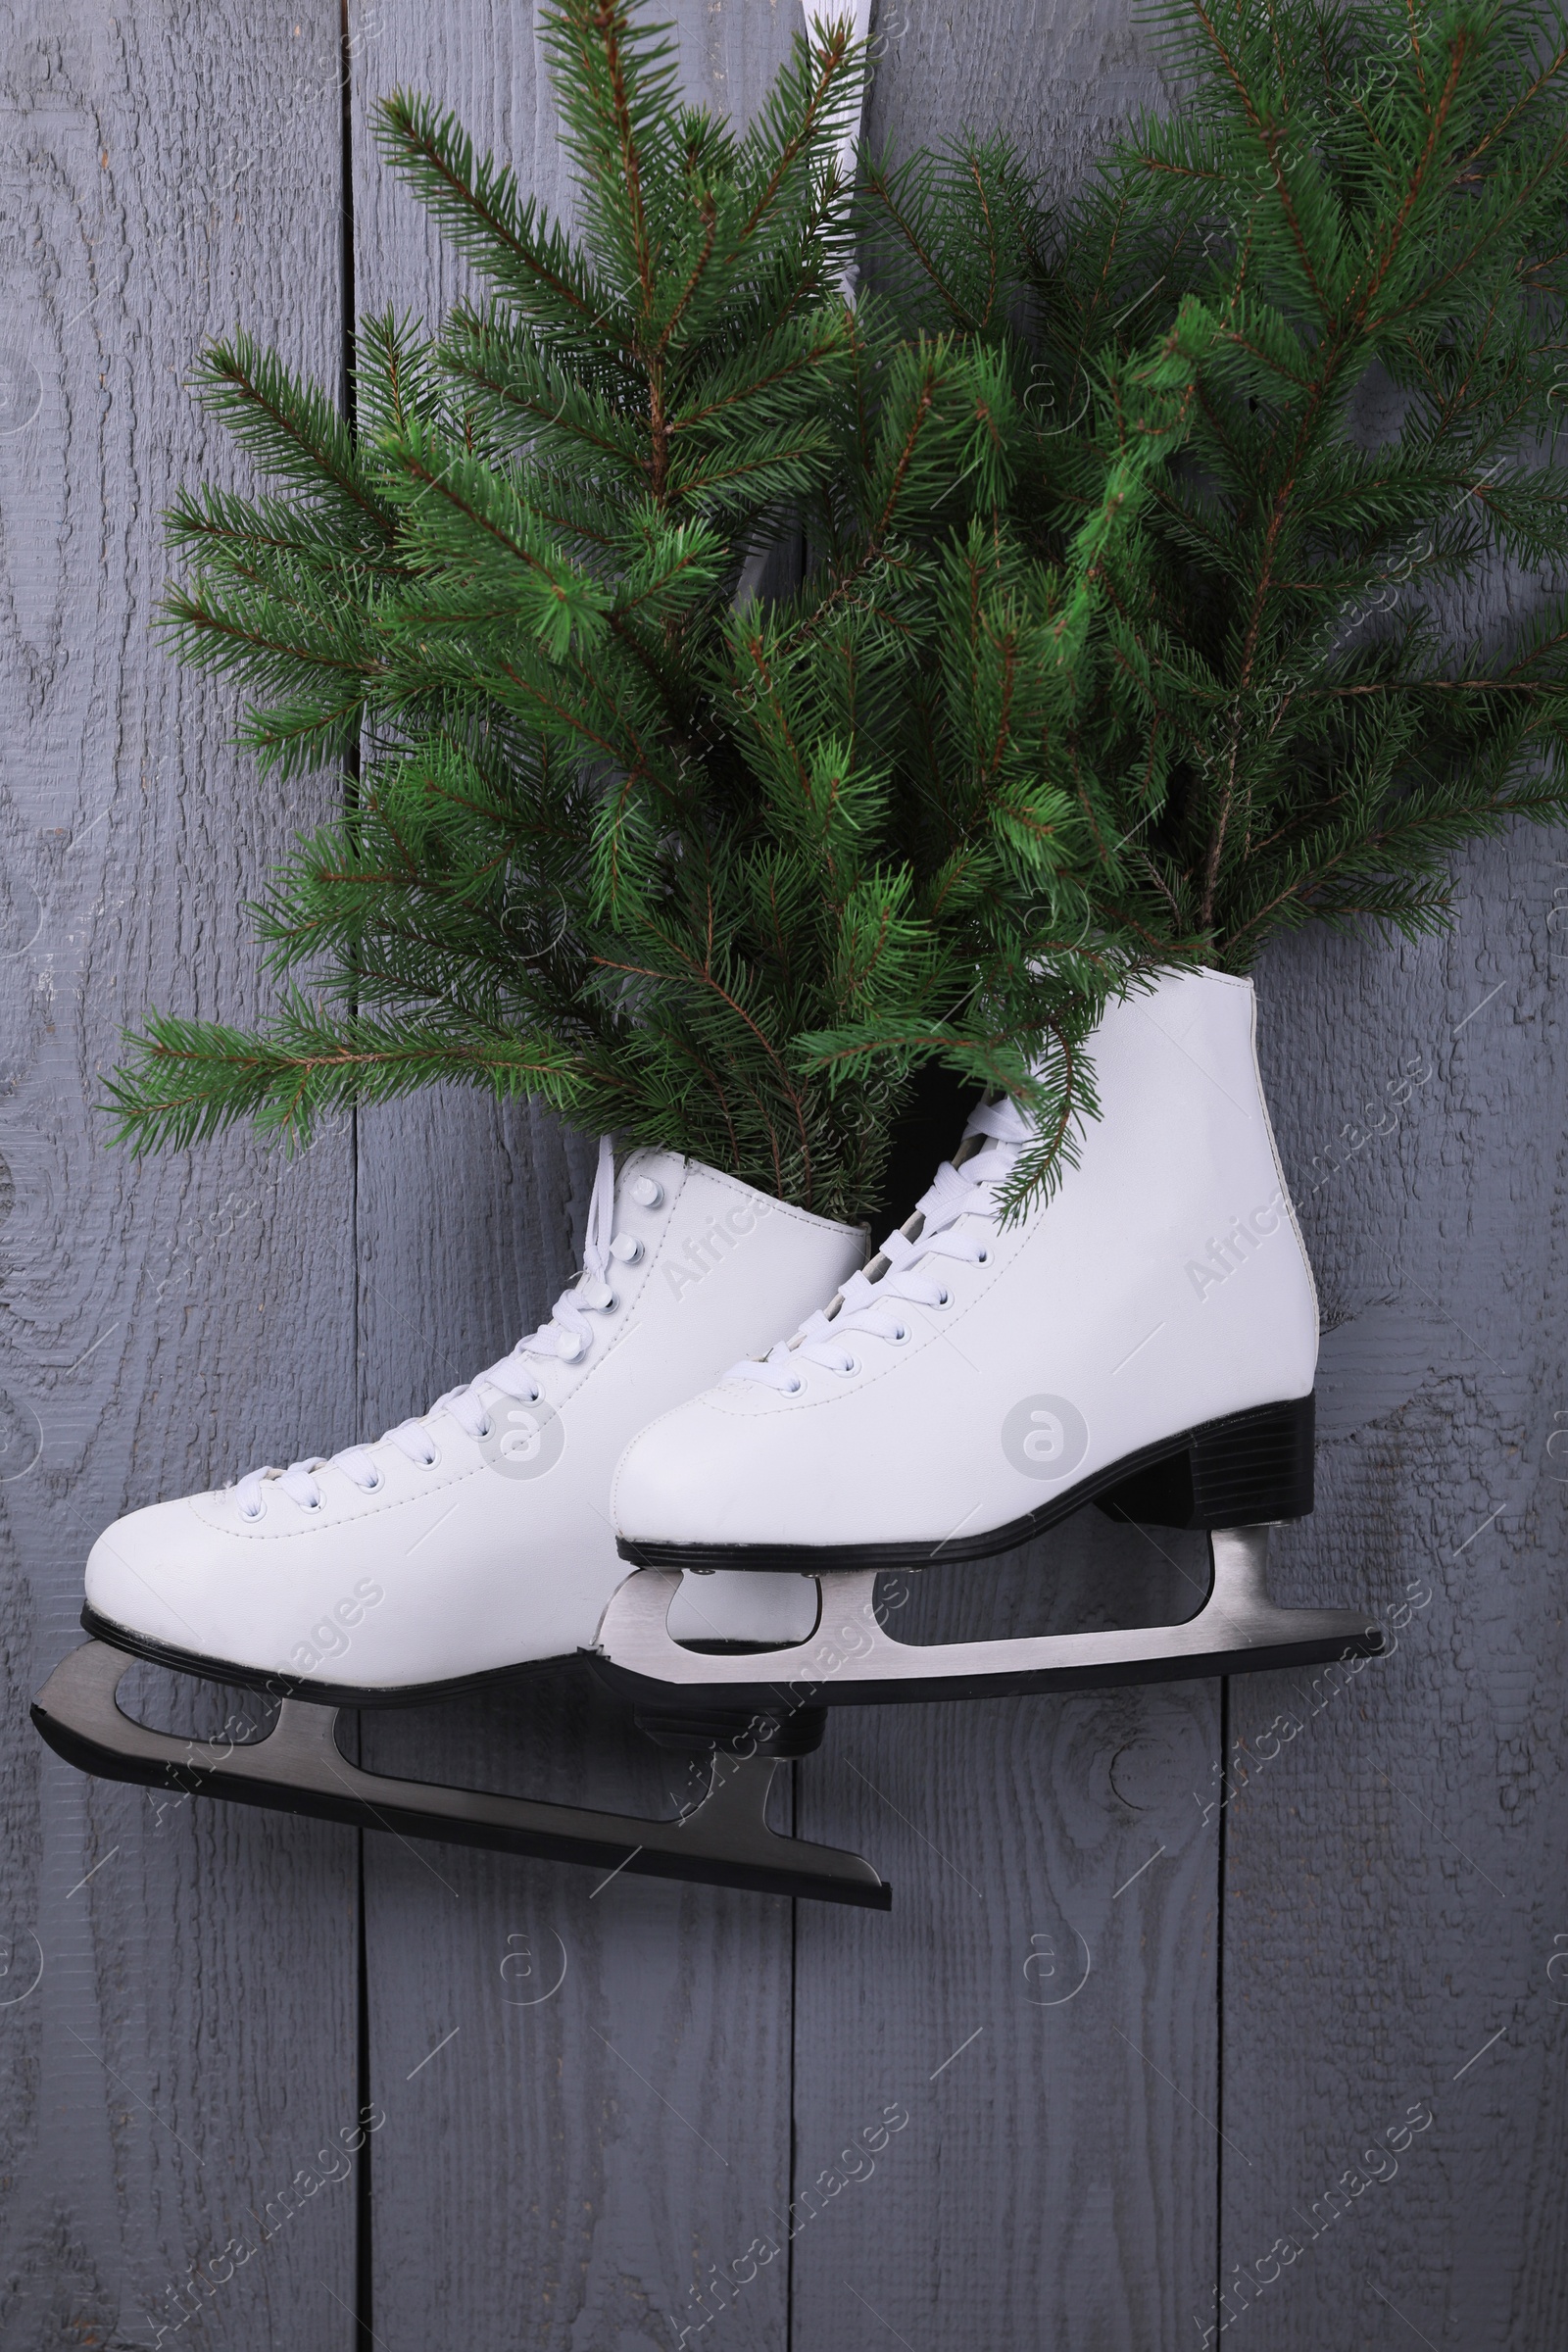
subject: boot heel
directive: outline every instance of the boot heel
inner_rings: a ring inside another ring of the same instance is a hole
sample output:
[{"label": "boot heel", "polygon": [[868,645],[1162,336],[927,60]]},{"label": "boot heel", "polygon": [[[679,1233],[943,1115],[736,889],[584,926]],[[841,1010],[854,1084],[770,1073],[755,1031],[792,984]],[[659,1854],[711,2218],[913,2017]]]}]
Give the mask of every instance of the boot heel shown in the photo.
[{"label": "boot heel", "polygon": [[1193,1430],[1169,1454],[1125,1479],[1099,1499],[1099,1507],[1113,1518],[1173,1527],[1215,1530],[1305,1517],[1313,1508],[1314,1399],[1310,1395],[1228,1416]]}]

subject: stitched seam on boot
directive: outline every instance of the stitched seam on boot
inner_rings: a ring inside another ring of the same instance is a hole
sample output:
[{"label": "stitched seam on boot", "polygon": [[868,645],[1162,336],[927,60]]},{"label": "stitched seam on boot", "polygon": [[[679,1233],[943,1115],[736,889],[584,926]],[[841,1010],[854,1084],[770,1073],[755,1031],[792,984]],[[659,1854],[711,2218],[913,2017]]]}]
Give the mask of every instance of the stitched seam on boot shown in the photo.
[{"label": "stitched seam on boot", "polygon": [[[363,1524],[389,1510],[397,1510],[478,1476],[487,1466],[482,1462],[466,1471],[454,1470],[415,1495],[406,1495],[377,1500],[366,1496],[366,1507],[352,1509],[349,1519],[334,1519],[283,1530],[267,1531],[231,1528],[198,1517],[199,1522],[208,1532],[250,1544],[265,1544],[307,1539],[337,1531],[350,1524]],[[180,1498],[193,1505],[195,1497]]]},{"label": "stitched seam on boot", "polygon": [[767,1194],[738,1178],[698,1161],[690,1161],[689,1167],[726,1189],[740,1193],[748,1199],[767,1203],[769,1211],[819,1232],[847,1238],[867,1233],[867,1227],[820,1217]]}]

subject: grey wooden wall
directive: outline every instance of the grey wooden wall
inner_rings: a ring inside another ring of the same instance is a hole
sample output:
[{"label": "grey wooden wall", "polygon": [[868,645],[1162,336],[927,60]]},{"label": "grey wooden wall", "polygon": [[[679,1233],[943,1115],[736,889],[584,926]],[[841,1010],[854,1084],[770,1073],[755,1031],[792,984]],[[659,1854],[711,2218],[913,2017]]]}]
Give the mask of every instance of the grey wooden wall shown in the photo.
[{"label": "grey wooden wall", "polygon": [[[454,274],[372,156],[368,107],[399,80],[434,91],[554,198],[567,200],[530,7],[353,0],[156,0],[113,16],[83,0],[0,6],[1,1250],[0,2352],[187,2342],[231,2352],[632,2351],[686,2344],[1104,2352],[1238,2340],[1270,2352],[1409,2344],[1545,2352],[1568,2336],[1562,2060],[1568,1994],[1562,1544],[1568,1450],[1563,1246],[1567,845],[1526,833],[1466,860],[1455,931],[1419,951],[1306,941],[1263,975],[1266,1064],[1327,1309],[1319,1511],[1283,1548],[1285,1596],[1372,1602],[1398,1644],[1366,1672],[844,1716],[797,1783],[800,1827],[872,1851],[898,1892],[890,1918],[622,1879],[590,1902],[588,1876],[89,1784],[45,1753],[25,1724],[26,1697],[74,1639],[82,1558],[97,1528],[124,1507],[379,1429],[507,1345],[567,1275],[586,1197],[586,1148],[538,1117],[451,1099],[343,1124],[291,1165],[241,1140],[139,1167],[106,1149],[93,1105],[122,1017],[147,1004],[243,1015],[261,993],[240,906],[322,790],[261,788],[227,748],[228,701],[174,669],[148,633],[165,567],[158,514],[175,481],[232,470],[182,387],[202,339],[240,321],[336,381],[348,305],[437,304]],[[883,0],[872,128],[903,143],[1000,121],[1064,179],[1109,123],[1158,86],[1122,0]],[[573,1681],[522,1716],[499,1699],[366,1723],[368,1758],[563,1795],[661,1785],[595,1692]],[[1099,1524],[1004,1567],[989,1587],[994,1621],[1044,1628],[1181,1591],[1197,1561]],[[795,28],[797,0],[671,0],[690,86],[744,114]],[[148,1719],[207,1728],[259,1703],[146,1674]],[[928,1578],[918,1604],[932,1624],[976,1601]],[[873,2168],[839,2153],[887,2118]]]}]

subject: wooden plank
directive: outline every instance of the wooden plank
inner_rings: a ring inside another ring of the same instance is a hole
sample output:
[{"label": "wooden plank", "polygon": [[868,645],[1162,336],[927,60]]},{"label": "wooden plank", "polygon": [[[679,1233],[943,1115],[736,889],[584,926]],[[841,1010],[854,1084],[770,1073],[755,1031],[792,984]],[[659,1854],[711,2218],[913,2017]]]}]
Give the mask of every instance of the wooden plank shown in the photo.
[{"label": "wooden plank", "polygon": [[[388,2352],[422,2352],[427,2343],[665,2346],[714,2309],[713,2274],[732,2277],[725,2340],[741,2348],[783,2341],[787,2263],[749,2252],[786,2199],[789,2134],[790,1912],[781,1900],[620,1879],[595,1895],[592,1873],[450,1851],[421,1856],[372,1839],[366,1851],[372,2082],[390,2117],[373,2193],[374,2330]],[[449,1094],[363,1121],[360,1195],[365,1426],[379,1428],[492,1359],[548,1311],[576,1262],[591,1172],[591,1142],[564,1142],[545,1117]],[[404,82],[435,94],[553,204],[570,204],[532,12],[466,3],[433,16],[401,0],[352,24],[357,279],[362,310],[396,302],[429,315],[463,284],[407,194],[372,163],[367,114],[373,95]],[[366,1757],[382,1768],[590,1802],[649,1802],[683,1788],[679,1766],[635,1738],[602,1694],[573,1675],[504,1700],[362,1721]],[[792,3],[703,6],[673,7],[687,87],[743,114],[754,104],[798,21]]]},{"label": "wooden plank", "polygon": [[[0,2336],[7,2347],[151,2342],[190,2312],[188,2342],[346,2346],[353,2294],[354,2190],[340,2182],[305,2195],[297,2178],[354,2114],[355,1842],[349,1834],[87,1782],[46,1754],[26,1720],[26,1698],[78,1635],[82,1561],[97,1530],[123,1509],[352,1433],[352,1160],[341,1133],[290,1168],[243,1140],[143,1167],[108,1150],[95,1103],[123,1020],[147,1005],[244,1016],[262,995],[241,903],[330,788],[264,789],[223,746],[235,701],[179,673],[148,629],[168,567],[159,516],[175,484],[199,471],[241,478],[182,385],[203,339],[243,318],[330,377],[338,355],[336,9],[319,3],[103,12],[64,0],[8,8],[0,63],[5,314],[0,370],[0,666],[4,680],[0,945],[6,1294],[0,1340],[0,1504],[8,1592],[0,1765],[0,2172],[5,2200]],[[186,1699],[191,1729],[218,1730],[234,1694]]]},{"label": "wooden plank", "polygon": [[[1179,2343],[1213,2272],[1216,2179],[1215,1908],[1219,1828],[1191,1802],[1219,1756],[1219,1691],[1214,1685],[843,1716],[819,1764],[801,1772],[801,1833],[869,1850],[895,1886],[891,1920],[802,1916],[797,1937],[797,2198],[890,2100],[910,2116],[870,2178],[796,2224],[796,2337],[822,2352],[885,2337],[1015,2347]],[[1116,121],[1158,86],[1129,9],[882,5],[870,127],[900,153],[974,127],[1003,127],[1062,185]],[[1069,1631],[1088,1622],[1096,1595],[1114,1591],[1126,1621],[1157,1622],[1183,1590],[1137,1533],[1082,1521],[1027,1554],[917,1601],[930,1626],[978,1631]]]},{"label": "wooden plank", "polygon": [[[800,1908],[793,2045],[790,1934],[776,1903],[621,1882],[591,1898],[582,1873],[367,1842],[376,2168],[377,2339],[642,2345],[679,2336],[800,2342],[1175,2343],[1243,2324],[1258,2343],[1554,2343],[1568,2303],[1554,2195],[1568,2136],[1556,2074],[1563,1979],[1560,1534],[1562,1089],[1550,846],[1525,836],[1475,856],[1460,933],[1420,951],[1298,942],[1265,975],[1265,1046],[1284,1145],[1331,1314],[1320,1513],[1279,1547],[1281,1595],[1409,1607],[1396,1655],[1355,1679],[1265,1678],[1209,1688],[843,1717],[800,1779],[803,1831],[870,1849],[897,1886],[892,1919]],[[0,2174],[7,2198],[0,2346],[154,2339],[159,2325],[221,2346],[348,2344],[354,2290],[352,2187],[276,2197],[354,2118],[354,1840],[345,1833],[88,1788],[31,1741],[24,1701],[71,1640],[85,1544],[114,1511],[263,1457],[341,1442],[425,1401],[545,1310],[570,1266],[588,1161],[539,1118],[442,1099],[368,1125],[360,1167],[359,1381],[353,1356],[354,1172],[341,1135],[289,1170],[240,1143],[139,1172],[97,1151],[87,1108],[124,1004],[241,1010],[259,994],[236,904],[318,793],[256,794],[220,742],[229,703],[178,677],[144,636],[163,566],[155,511],[204,448],[176,380],[203,334],[240,313],[329,374],[335,367],[335,18],[292,9],[237,24],[21,14],[0,69],[10,338],[0,345],[1,650],[7,692],[0,1002],[7,1042],[0,1233],[12,1269],[0,1350],[0,1500],[12,1585],[0,1774]],[[1122,103],[1154,85],[1120,12],[927,10],[886,6],[874,126],[901,139],[1004,119],[1065,175]],[[366,169],[365,94],[406,76],[444,88],[479,134],[559,170],[529,18],[468,7],[430,28],[407,6],[353,21],[362,297],[428,302],[442,281],[409,202]],[[553,1690],[374,1727],[374,1762],[594,1799],[662,1780],[596,1693],[568,1678]],[[1162,1575],[1124,1531],[1076,1529],[988,1582],[999,1630],[1052,1601],[1064,1626],[1108,1580],[1153,1616]],[[681,14],[691,80],[747,105],[760,56],[794,22],[780,4]],[[1341,1132],[1414,1055],[1433,1070],[1388,1132],[1350,1150]],[[146,1677],[147,1709],[216,1731],[237,1699]],[[905,1625],[951,1633],[965,1593],[927,1578]],[[1211,2302],[1217,2180],[1226,2303]],[[1245,1758],[1222,1807],[1218,1766],[1232,1737]],[[1222,1867],[1224,2066],[1215,2047]]]},{"label": "wooden plank", "polygon": [[[1079,1696],[841,1713],[822,1757],[801,1772],[802,1833],[871,1852],[895,1890],[891,1919],[800,1911],[796,2009],[797,2162],[793,2185],[795,2324],[799,2340],[837,2349],[892,2332],[912,2343],[953,2340],[1007,2346],[1179,2342],[1190,2298],[1207,2290],[1213,2248],[1217,1826],[1191,1803],[1218,1754],[1218,1691],[1200,1684]],[[1161,1535],[1179,1573],[1149,1578],[1145,1538],[1095,1518],[986,1572],[928,1572],[899,1633],[927,1640],[1075,1630],[1106,1613],[1084,1605],[1091,1591],[1117,1591],[1126,1622],[1185,1613],[1176,1592],[1203,1571],[1202,1543]],[[908,2122],[860,2179],[852,2150],[892,2107]]]},{"label": "wooden plank", "polygon": [[[1269,1032],[1276,1095],[1327,1311],[1349,1319],[1330,1347],[1365,1385],[1366,1420],[1320,1452],[1320,1507],[1283,1551],[1282,1596],[1368,1602],[1396,1629],[1397,1650],[1356,1676],[1271,1677],[1234,1686],[1224,1920],[1225,2119],[1250,2161],[1226,2160],[1221,2319],[1276,2352],[1339,2343],[1462,2342],[1479,2352],[1561,2342],[1568,2325],[1568,2273],[1559,2207],[1568,2120],[1560,2064],[1568,1962],[1562,1690],[1568,1667],[1560,1570],[1564,1532],[1563,1255],[1567,1054],[1559,1004],[1564,949],[1548,922],[1568,847],[1525,830],[1464,860],[1454,935],[1414,949],[1303,940],[1270,961],[1269,996],[1292,1013]],[[1432,1074],[1395,1109],[1392,1084],[1409,1064]],[[1333,1058],[1299,1052],[1314,1037],[1335,1038]]]},{"label": "wooden plank", "polygon": [[873,26],[874,74],[868,113],[868,135],[877,149],[888,143],[899,156],[953,138],[965,128],[1005,131],[1052,192],[1066,192],[1081,178],[1088,163],[1141,108],[1157,103],[1164,86],[1150,29],[1131,0],[1009,0],[1005,7],[985,7],[980,0],[953,0],[940,8],[925,0],[878,0]]}]

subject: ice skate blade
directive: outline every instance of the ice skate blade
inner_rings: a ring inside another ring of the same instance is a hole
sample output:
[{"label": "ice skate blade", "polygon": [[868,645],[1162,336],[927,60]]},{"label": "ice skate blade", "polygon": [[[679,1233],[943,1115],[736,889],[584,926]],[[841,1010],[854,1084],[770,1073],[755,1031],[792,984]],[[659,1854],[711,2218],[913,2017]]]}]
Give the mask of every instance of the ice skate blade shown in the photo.
[{"label": "ice skate blade", "polygon": [[286,1699],[268,1738],[223,1749],[148,1729],[130,1720],[117,1704],[117,1687],[137,1661],[123,1651],[91,1641],[63,1660],[32,1703],[33,1723],[51,1747],[76,1768],[101,1776],[429,1838],[585,1864],[608,1874],[649,1875],[887,1909],[892,1892],[867,1861],[854,1854],[778,1836],[764,1820],[774,1759],[716,1757],[709,1793],[675,1820],[650,1820],[400,1779],[361,1769],[342,1755],[335,1739],[336,1709]]},{"label": "ice skate blade", "polygon": [[664,1571],[647,1569],[626,1580],[612,1598],[602,1621],[594,1662],[602,1676],[634,1699],[674,1687],[731,1704],[779,1705],[781,1691],[801,1705],[864,1704],[1021,1693],[1202,1677],[1380,1654],[1385,1642],[1381,1629],[1353,1610],[1280,1609],[1266,1590],[1267,1526],[1211,1532],[1212,1584],[1202,1610],[1178,1625],[916,1647],[898,1641],[876,1622],[873,1570],[820,1576],[821,1605],[816,1630],[807,1642],[750,1657],[696,1654],[671,1641],[664,1622],[680,1578]]}]

